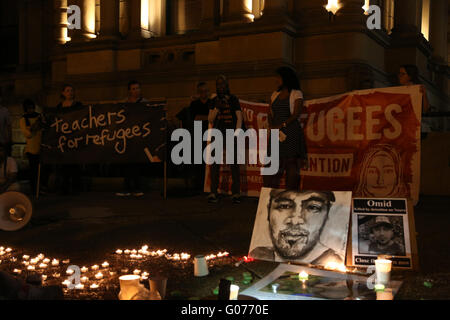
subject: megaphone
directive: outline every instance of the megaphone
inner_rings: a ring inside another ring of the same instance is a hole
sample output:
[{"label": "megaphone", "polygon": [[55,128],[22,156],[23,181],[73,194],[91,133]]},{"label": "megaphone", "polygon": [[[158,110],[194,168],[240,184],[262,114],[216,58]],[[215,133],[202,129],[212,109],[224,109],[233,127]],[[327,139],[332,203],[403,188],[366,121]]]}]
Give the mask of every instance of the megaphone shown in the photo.
[{"label": "megaphone", "polygon": [[7,192],[0,195],[0,230],[9,231],[17,231],[21,229],[27,225],[31,218],[33,210],[31,200],[25,195],[21,193],[17,192]]}]

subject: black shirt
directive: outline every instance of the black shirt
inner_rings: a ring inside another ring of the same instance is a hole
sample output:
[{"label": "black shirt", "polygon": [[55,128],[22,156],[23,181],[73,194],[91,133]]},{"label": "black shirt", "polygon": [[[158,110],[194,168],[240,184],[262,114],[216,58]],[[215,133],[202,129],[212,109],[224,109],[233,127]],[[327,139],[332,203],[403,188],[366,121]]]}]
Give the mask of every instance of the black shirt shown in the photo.
[{"label": "black shirt", "polygon": [[227,95],[222,97],[216,96],[211,102],[210,109],[212,110],[216,108],[219,109],[219,112],[214,123],[214,127],[222,131],[229,129],[236,129],[237,119],[236,112],[241,110],[239,100],[236,96],[232,95]]},{"label": "black shirt", "polygon": [[209,109],[211,104],[211,100],[209,99],[204,103],[199,99],[196,100],[191,102],[189,109],[190,109],[190,114],[193,120],[199,115],[203,115],[208,116],[209,114]]}]

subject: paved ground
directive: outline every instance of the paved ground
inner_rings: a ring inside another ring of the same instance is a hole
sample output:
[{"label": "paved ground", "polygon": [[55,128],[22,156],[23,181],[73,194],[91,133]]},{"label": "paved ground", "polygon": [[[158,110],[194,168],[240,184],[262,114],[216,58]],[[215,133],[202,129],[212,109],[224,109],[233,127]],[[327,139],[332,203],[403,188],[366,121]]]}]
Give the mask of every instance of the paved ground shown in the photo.
[{"label": "paved ground", "polygon": [[[171,196],[168,201],[163,201],[157,191],[140,199],[118,199],[111,193],[91,193],[67,197],[47,196],[36,202],[33,220],[25,229],[14,233],[0,232],[0,246],[11,246],[20,254],[36,255],[41,252],[50,257],[70,258],[72,263],[79,265],[99,264],[107,259],[118,270],[125,268],[142,268],[151,273],[160,273],[168,276],[168,298],[181,298],[204,297],[212,294],[220,279],[231,276],[238,284],[242,279],[242,272],[252,272],[255,280],[274,269],[277,264],[260,262],[244,264],[237,268],[234,264],[237,260],[227,259],[217,260],[211,267],[211,276],[200,279],[193,278],[192,264],[169,262],[163,259],[128,264],[111,254],[118,248],[140,248],[144,243],[155,249],[167,249],[169,253],[208,254],[227,251],[235,258],[240,258],[247,254],[250,242],[257,205],[257,199],[246,198],[241,205],[233,205],[228,197],[216,205],[207,204],[204,195],[192,196]],[[396,276],[406,280],[397,298],[402,299],[450,299],[449,269],[450,255],[449,249],[450,237],[450,198],[422,197],[420,205],[415,209],[421,267],[421,273],[400,273]],[[68,298],[100,298],[115,299],[118,292],[116,278],[109,278],[103,291],[91,294],[72,296]],[[171,194],[184,194],[183,190],[172,190]],[[0,270],[13,267],[3,263]]]}]

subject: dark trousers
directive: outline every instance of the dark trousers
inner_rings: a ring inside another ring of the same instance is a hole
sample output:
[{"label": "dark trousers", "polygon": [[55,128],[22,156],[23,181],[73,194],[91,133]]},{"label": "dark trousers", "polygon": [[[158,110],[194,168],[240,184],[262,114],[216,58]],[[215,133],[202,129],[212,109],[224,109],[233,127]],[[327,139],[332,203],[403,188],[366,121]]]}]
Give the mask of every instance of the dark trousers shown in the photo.
[{"label": "dark trousers", "polygon": [[[238,194],[240,194],[240,166],[237,164],[232,164],[234,165],[230,165],[232,174],[232,193],[233,195]],[[219,185],[220,173],[220,169],[221,165],[219,164],[215,164],[211,165],[211,193],[217,194],[218,187]]]},{"label": "dark trousers", "polygon": [[[31,191],[34,196],[35,195],[37,190],[37,184],[39,172],[40,156],[39,154],[37,155],[29,153],[26,154],[29,162],[30,172],[30,178],[29,176]],[[47,167],[43,165],[41,165],[40,176],[40,185],[46,188],[48,187],[48,185],[49,171]]]},{"label": "dark trousers", "polygon": [[133,192],[141,192],[142,190],[141,173],[142,166],[138,164],[127,164],[123,166],[124,180],[124,191],[132,193]]},{"label": "dark trousers", "polygon": [[286,186],[287,190],[300,190],[300,178],[301,160],[298,158],[280,158],[280,164],[278,172],[274,175],[270,176],[264,176],[264,187],[276,189],[280,188],[280,181],[285,171],[286,173]]}]

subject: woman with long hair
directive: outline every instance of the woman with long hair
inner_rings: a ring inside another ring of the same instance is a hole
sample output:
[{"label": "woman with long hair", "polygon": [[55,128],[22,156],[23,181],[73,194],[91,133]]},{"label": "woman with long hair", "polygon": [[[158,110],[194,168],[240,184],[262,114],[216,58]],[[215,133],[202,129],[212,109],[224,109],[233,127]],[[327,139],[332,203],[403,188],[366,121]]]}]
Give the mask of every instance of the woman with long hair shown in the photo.
[{"label": "woman with long hair", "polygon": [[288,190],[299,190],[300,186],[300,177],[301,161],[307,159],[306,144],[303,129],[300,124],[299,120],[303,106],[303,94],[300,88],[300,83],[295,71],[288,67],[280,67],[277,71],[277,89],[272,95],[269,113],[269,125],[271,129],[280,129],[279,159],[280,163],[278,172],[272,176],[264,176],[264,186],[271,188],[279,188],[281,178],[286,171],[286,186]]}]

